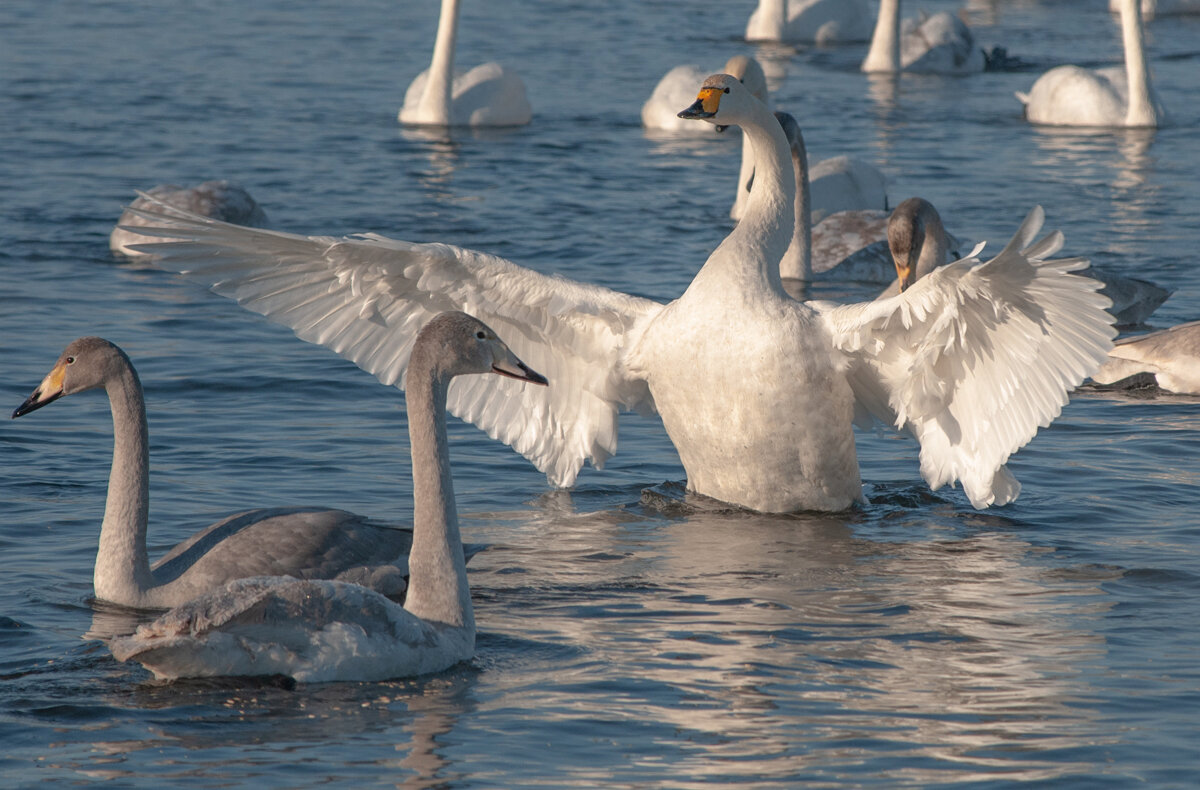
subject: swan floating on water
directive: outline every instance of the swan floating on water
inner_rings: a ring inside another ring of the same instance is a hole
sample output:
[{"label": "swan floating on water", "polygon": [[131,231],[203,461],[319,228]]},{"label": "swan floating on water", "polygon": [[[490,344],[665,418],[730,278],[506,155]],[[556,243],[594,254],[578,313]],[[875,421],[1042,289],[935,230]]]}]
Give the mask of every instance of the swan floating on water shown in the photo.
[{"label": "swan floating on water", "polygon": [[1112,327],[1094,281],[1072,275],[1086,260],[1034,261],[1023,255],[1045,216],[1035,208],[1006,249],[985,264],[973,259],[942,266],[893,299],[843,306],[798,302],[784,292],[778,266],[793,236],[795,183],[789,143],[773,114],[732,75],[713,75],[685,114],[717,125],[740,125],[755,151],[755,184],[742,220],[710,256],[683,294],[669,305],[531,271],[494,256],[443,244],[415,244],[371,234],[343,238],[311,237],[228,225],[211,219],[156,216],[163,236],[189,238],[189,243],[152,245],[159,265],[201,280],[246,307],[292,327],[302,339],[328,346],[391,385],[402,382],[415,330],[433,311],[467,309],[509,337],[513,350],[556,382],[552,389],[462,386],[449,392],[448,408],[528,457],[556,487],[571,486],[586,459],[599,467],[616,449],[619,410],[658,411],[696,493],[759,511],[841,510],[863,500],[851,423],[876,417],[918,436],[924,478],[934,487],[959,480],[976,508],[1012,500],[1016,482],[996,478],[1006,459],[1060,412],[1070,390],[1097,369],[1111,347]]},{"label": "swan floating on water", "polygon": [[814,43],[823,45],[852,42],[866,42],[871,37],[873,21],[869,5],[865,0],[759,0],[759,4],[748,20],[745,36],[746,41],[791,42]]},{"label": "swan floating on water", "polygon": [[861,66],[862,72],[901,72],[955,74],[968,74],[981,72],[986,68],[987,60],[983,51],[976,43],[970,28],[959,17],[943,11],[918,20],[908,19],[901,25],[900,14],[900,0],[881,0],[877,20],[868,53]]},{"label": "swan floating on water", "polygon": [[416,336],[409,366],[406,400],[412,457],[414,521],[409,589],[403,606],[358,584],[267,577],[240,580],[174,609],[129,636],[113,639],[108,646],[119,661],[136,660],[160,678],[211,676],[286,675],[303,682],[379,680],[438,672],[474,655],[475,624],[454,498],[445,421],[445,407],[450,380],[455,376],[492,372],[523,382],[546,384],[546,379],[524,365],[485,324],[462,313],[444,313],[432,319]]},{"label": "swan floating on water", "polygon": [[[266,227],[268,223],[265,213],[247,191],[241,187],[224,180],[211,180],[187,189],[173,184],[159,185],[149,190],[148,194],[170,206],[174,206],[194,214],[209,217],[236,224],[258,227]],[[138,243],[158,240],[139,235],[133,228],[145,223],[144,219],[127,209],[122,214],[110,235],[110,250],[129,257],[136,257],[144,255],[131,247]],[[139,197],[129,207],[133,209],[143,208],[152,205],[147,199]]]},{"label": "swan floating on water", "polygon": [[1200,395],[1200,320],[1174,326],[1164,330],[1119,339],[1109,355],[1108,360],[1092,378],[1098,384],[1117,384],[1122,381],[1142,374],[1152,376],[1161,389],[1183,394]]},{"label": "swan floating on water", "polygon": [[442,0],[438,28],[430,67],[415,78],[408,88],[398,119],[401,124],[427,126],[461,126],[488,127],[525,125],[531,121],[532,113],[524,84],[518,75],[496,62],[481,64],[464,73],[455,73],[453,66],[457,33],[459,0]]},{"label": "swan floating on water", "polygon": [[338,578],[365,584],[394,597],[404,594],[411,531],[385,527],[353,513],[330,509],[281,508],[244,511],[222,520],[184,540],[153,565],[149,562],[146,542],[149,504],[149,460],[147,423],[142,386],[130,360],[115,344],[97,337],[84,337],[70,343],[39,387],[13,414],[13,418],[28,414],[64,396],[93,389],[104,389],[110,401],[114,432],[114,452],[94,573],[94,593],[100,599],[137,608],[164,608],[177,605],[235,579],[266,574],[307,578]]},{"label": "swan floating on water", "polygon": [[1058,126],[1099,127],[1158,127],[1164,122],[1165,115],[1162,105],[1152,85],[1145,47],[1143,27],[1137,0],[1120,0],[1120,16],[1125,62],[1124,66],[1090,70],[1072,65],[1058,66],[1039,77],[1028,93],[1017,92],[1016,96],[1024,106],[1025,116],[1031,123]]}]

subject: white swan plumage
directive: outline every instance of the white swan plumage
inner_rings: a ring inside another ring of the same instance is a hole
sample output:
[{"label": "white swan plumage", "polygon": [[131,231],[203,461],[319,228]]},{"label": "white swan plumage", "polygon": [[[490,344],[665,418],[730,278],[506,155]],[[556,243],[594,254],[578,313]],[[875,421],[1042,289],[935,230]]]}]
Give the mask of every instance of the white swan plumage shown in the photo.
[{"label": "white swan plumage", "polygon": [[760,0],[748,21],[744,37],[748,41],[816,43],[822,45],[868,41],[871,35],[873,20],[867,0]]},{"label": "white swan plumage", "polygon": [[403,606],[360,585],[330,581],[305,581],[275,577],[243,579],[177,607],[129,636],[113,639],[108,645],[118,660],[137,660],[161,678],[250,675],[285,675],[300,681],[370,681],[438,672],[474,655],[475,623],[454,499],[445,422],[445,405],[449,380],[458,375],[494,372],[521,382],[546,384],[546,379],[524,365],[485,324],[460,312],[437,315],[418,333],[412,352],[406,401],[412,454],[414,522],[409,590]]},{"label": "white swan plumage", "polygon": [[1165,112],[1152,83],[1145,47],[1143,27],[1137,0],[1120,0],[1120,16],[1125,62],[1123,66],[1091,70],[1072,65],[1058,66],[1039,77],[1027,93],[1017,92],[1016,96],[1024,106],[1025,117],[1032,123],[1056,126],[1099,127],[1158,127],[1164,122]]},{"label": "white swan plumage", "polygon": [[948,12],[940,12],[918,19],[900,20],[900,0],[881,0],[876,23],[868,53],[861,66],[863,72],[901,72],[955,74],[968,74],[982,72],[986,66],[986,59],[983,51],[976,43],[970,28],[958,17]]},{"label": "white swan plumage", "polygon": [[[161,184],[149,190],[148,194],[170,206],[175,206],[191,213],[209,217],[232,223],[257,227],[266,227],[268,222],[265,212],[244,188],[225,180],[210,180],[188,188],[172,184]],[[146,221],[127,208],[121,215],[110,236],[110,248],[113,252],[129,257],[137,257],[143,254],[132,248],[135,244],[154,240],[137,234],[134,228]],[[135,209],[151,206],[151,202],[139,196],[129,207]]]},{"label": "white swan plumage", "polygon": [[733,75],[713,75],[686,114],[714,124],[739,124],[755,150],[755,186],[742,220],[710,256],[681,297],[665,304],[534,272],[489,255],[440,244],[411,244],[371,234],[345,238],[311,237],[233,226],[207,219],[161,217],[163,235],[189,238],[188,243],[154,245],[159,265],[197,278],[249,308],[292,327],[300,337],[332,348],[391,385],[401,381],[414,330],[433,310],[464,309],[499,328],[517,353],[555,381],[551,390],[466,387],[450,393],[449,408],[524,454],[558,486],[572,486],[585,459],[599,465],[616,449],[619,410],[658,411],[684,466],[690,491],[759,511],[842,510],[862,499],[851,421],[872,414],[900,427],[912,425],[921,442],[922,470],[935,486],[959,479],[978,508],[1010,497],[993,489],[998,468],[1062,409],[1068,391],[1096,370],[1111,346],[1112,328],[1094,282],[1069,274],[1086,261],[1032,262],[1021,253],[1044,216],[1035,209],[1010,245],[990,262],[962,261],[940,268],[894,299],[842,307],[798,303],[784,292],[778,266],[793,236],[795,185],[790,151],[779,122]]},{"label": "white swan plumage", "polygon": [[1158,387],[1168,391],[1183,394],[1200,395],[1200,320],[1171,326],[1166,329],[1118,339],[1106,362],[1092,378],[1098,384],[1115,384],[1135,376],[1144,375],[1153,377]]},{"label": "white swan plumage", "polygon": [[280,508],[246,511],[227,517],[181,542],[152,566],[148,560],[149,468],[148,431],[142,386],[128,356],[113,343],[98,337],[84,337],[70,343],[35,392],[12,413],[15,419],[66,396],[93,389],[104,389],[110,401],[114,432],[114,453],[94,572],[94,595],[99,599],[137,608],[164,608],[180,604],[235,579],[266,574],[349,580],[366,584],[388,595],[403,595],[411,532],[379,525],[364,517],[342,510],[310,508]]},{"label": "white swan plumage", "polygon": [[481,64],[468,71],[456,73],[453,66],[457,34],[459,0],[442,0],[438,28],[430,67],[415,78],[406,92],[404,103],[398,114],[399,123],[408,125],[494,127],[528,125],[533,115],[523,81],[516,73],[496,62]]},{"label": "white swan plumage", "polygon": [[[1200,14],[1200,0],[1141,0],[1140,9],[1144,19],[1152,19],[1159,16],[1188,15]],[[1120,12],[1122,0],[1109,0],[1109,11],[1114,12]]]}]

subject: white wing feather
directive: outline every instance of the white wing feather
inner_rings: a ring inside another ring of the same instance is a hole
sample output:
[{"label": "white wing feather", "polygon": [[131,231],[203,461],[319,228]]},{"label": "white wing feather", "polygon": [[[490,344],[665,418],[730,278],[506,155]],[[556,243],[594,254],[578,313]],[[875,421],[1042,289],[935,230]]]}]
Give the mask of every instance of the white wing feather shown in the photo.
[{"label": "white wing feather", "polygon": [[1062,247],[1061,233],[1055,232],[1030,246],[1045,217],[1039,206],[1032,211],[1007,247],[986,264],[974,257],[939,268],[896,297],[846,306],[818,304],[837,347],[847,356],[848,374],[860,410],[913,433],[919,441],[922,474],[933,489],[960,480],[973,505],[980,508],[1014,499],[1020,486],[1003,465],[1013,453],[1060,413],[1070,391],[1098,369],[1112,347],[1112,318],[1104,311],[1112,303],[1097,292],[1097,281],[1069,273],[1087,266],[1086,258],[1043,260]]},{"label": "white wing feather", "polygon": [[156,228],[138,227],[138,233],[185,240],[138,246],[159,257],[155,264],[200,280],[249,309],[292,328],[300,338],[330,348],[387,384],[402,388],[413,341],[421,326],[444,310],[462,310],[488,323],[522,360],[549,379],[551,387],[530,387],[516,380],[465,376],[454,379],[449,390],[448,409],[529,458],[557,486],[571,486],[585,458],[599,467],[617,448],[617,413],[622,408],[651,412],[654,408],[646,383],[627,374],[621,357],[650,317],[663,308],[660,303],[526,269],[495,256],[442,244],[414,244],[369,234],[343,238],[304,236],[232,225],[195,215],[179,216],[139,210]]}]

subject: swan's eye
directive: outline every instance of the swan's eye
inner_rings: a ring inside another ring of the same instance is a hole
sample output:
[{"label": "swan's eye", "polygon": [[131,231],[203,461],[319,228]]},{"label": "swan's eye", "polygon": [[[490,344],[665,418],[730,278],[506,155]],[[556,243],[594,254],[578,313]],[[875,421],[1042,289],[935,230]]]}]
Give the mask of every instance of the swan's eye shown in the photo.
[{"label": "swan's eye", "polygon": [[723,91],[726,94],[730,93],[730,89],[729,87],[725,87]]},{"label": "swan's eye", "polygon": [[73,357],[67,357],[66,362],[68,364],[73,364],[75,361],[75,357],[71,356]]},{"label": "swan's eye", "polygon": [[476,337],[481,340],[486,339],[486,333],[482,330],[478,330],[476,333]]}]

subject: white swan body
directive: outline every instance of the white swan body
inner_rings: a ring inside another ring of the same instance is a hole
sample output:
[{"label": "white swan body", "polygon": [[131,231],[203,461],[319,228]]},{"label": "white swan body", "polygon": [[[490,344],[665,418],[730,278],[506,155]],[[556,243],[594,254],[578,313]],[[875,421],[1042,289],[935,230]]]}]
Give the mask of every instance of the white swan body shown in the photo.
[{"label": "white swan body", "polygon": [[129,636],[111,640],[110,649],[119,660],[138,660],[159,678],[246,675],[286,675],[301,681],[369,681],[438,672],[474,655],[475,625],[449,466],[444,407],[450,378],[466,373],[495,372],[521,381],[545,384],[547,380],[525,367],[482,322],[460,313],[439,315],[419,332],[413,349],[407,398],[414,476],[414,520],[410,588],[403,607],[363,586],[329,581],[302,581],[272,577],[240,580],[170,611]]},{"label": "white swan body", "polygon": [[[185,188],[172,184],[159,185],[149,190],[149,194],[169,205],[178,207],[192,213],[232,223],[257,227],[266,227],[268,223],[265,213],[248,192],[239,186],[223,180],[205,181],[195,187]],[[138,235],[132,228],[146,221],[131,211],[125,210],[110,235],[110,250],[129,257],[137,257],[144,254],[132,247],[138,243],[157,240]],[[140,197],[131,204],[131,208],[143,208],[153,204]]]},{"label": "white swan body", "polygon": [[378,525],[363,517],[342,510],[285,508],[246,511],[229,517],[197,533],[175,547],[154,565],[149,564],[146,541],[149,503],[148,434],[142,387],[128,357],[119,348],[102,338],[88,337],[71,342],[40,386],[13,414],[14,418],[36,410],[63,396],[102,387],[110,400],[114,427],[114,454],[94,573],[94,593],[100,599],[138,608],[162,608],[177,605],[234,579],[265,574],[312,578],[339,578],[369,585],[391,596],[404,594],[411,532]]},{"label": "white swan body", "polygon": [[[1140,9],[1144,19],[1152,19],[1158,16],[1183,15],[1200,14],[1200,0],[1141,0]],[[1114,12],[1120,12],[1123,0],[1109,0],[1109,11]]]},{"label": "white swan body", "polygon": [[1200,321],[1192,321],[1163,330],[1119,339],[1109,355],[1108,360],[1092,378],[1099,384],[1113,384],[1140,374],[1152,375],[1157,385],[1164,390],[1183,394],[1200,395]]},{"label": "white swan body", "polygon": [[764,41],[795,42],[825,44],[868,41],[872,30],[872,18],[867,0],[761,0],[748,21],[744,39],[751,42]]},{"label": "white swan body", "polygon": [[513,72],[498,63],[486,63],[465,72],[455,72],[453,67],[458,19],[458,0],[443,0],[431,66],[415,78],[406,92],[404,103],[398,114],[398,120],[405,125],[498,127],[526,125],[531,121],[532,111],[523,81]]},{"label": "white swan body", "polygon": [[976,43],[970,29],[961,19],[947,12],[940,12],[919,20],[906,20],[901,26],[900,17],[900,0],[881,0],[878,16],[868,53],[861,66],[863,72],[901,72],[955,74],[968,74],[982,72],[987,64],[983,51]]},{"label": "white swan body", "polygon": [[1144,35],[1137,0],[1121,0],[1121,23],[1125,66],[1091,71],[1072,65],[1058,66],[1039,77],[1028,93],[1017,92],[1016,97],[1023,103],[1026,118],[1032,123],[1059,126],[1102,127],[1157,127],[1164,121],[1165,114],[1152,84],[1145,50]]},{"label": "white swan body", "polygon": [[[795,184],[789,147],[778,120],[735,77],[717,74],[705,81],[695,114],[714,124],[740,124],[755,153],[756,184],[741,222],[711,255],[682,297],[667,305],[525,269],[493,256],[440,244],[414,244],[371,235],[344,238],[310,237],[234,226],[203,218],[158,217],[160,235],[190,238],[188,245],[162,245],[158,264],[211,284],[214,290],[293,328],[301,338],[329,346],[391,385],[403,380],[413,330],[431,311],[468,308],[510,339],[513,350],[556,382],[548,391],[462,384],[449,392],[448,408],[523,453],[557,486],[572,486],[585,459],[599,466],[617,447],[617,413],[622,409],[659,412],[686,470],[691,491],[760,511],[840,510],[861,499],[850,418],[881,414],[891,425],[917,425],[924,471],[932,484],[971,479],[967,494],[979,508],[999,500],[992,486],[1000,465],[1058,413],[1069,389],[1096,370],[1111,346],[1112,329],[1093,282],[1069,274],[1082,260],[1031,264],[1017,243],[986,264],[973,259],[942,267],[894,299],[839,308],[795,302],[783,292],[778,266],[793,237]],[[1021,230],[1022,240],[1042,219],[1038,210]]]}]

